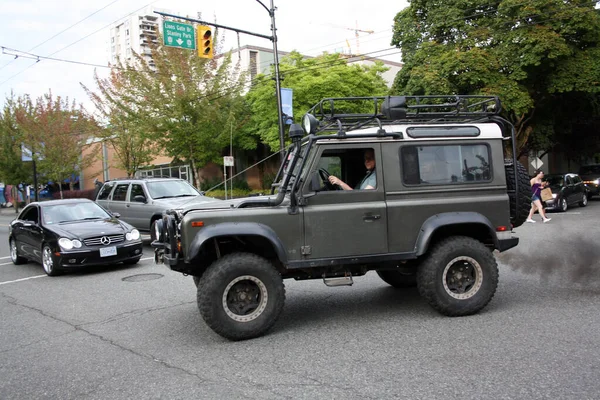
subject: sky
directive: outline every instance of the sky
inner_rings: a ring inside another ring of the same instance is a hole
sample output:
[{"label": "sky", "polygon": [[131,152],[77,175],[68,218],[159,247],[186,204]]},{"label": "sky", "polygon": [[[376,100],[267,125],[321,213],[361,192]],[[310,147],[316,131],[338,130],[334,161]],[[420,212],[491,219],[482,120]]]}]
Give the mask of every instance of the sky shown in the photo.
[{"label": "sky", "polygon": [[[268,11],[256,0],[100,0],[92,2],[77,0],[0,0],[0,94],[2,103],[12,92],[17,96],[27,94],[34,99],[52,90],[53,95],[67,97],[91,109],[91,104],[81,84],[95,90],[94,73],[102,77],[108,74],[108,58],[109,26],[135,12],[149,6],[171,10],[174,14],[197,18],[200,12],[201,20],[214,21],[219,24],[265,35],[271,35],[271,25]],[[300,1],[260,0],[269,9],[270,1],[274,2],[279,51],[296,51],[313,56],[326,52],[342,51],[380,57],[392,61],[401,62],[399,50],[390,46],[393,21],[396,14],[409,4],[405,1],[379,1],[375,4],[364,0],[306,0]],[[272,42],[266,39],[240,34],[240,46],[251,45],[272,48]],[[238,46],[237,35],[231,31],[220,32],[224,35],[224,51]],[[36,60],[38,56],[98,65],[93,66],[43,59]],[[356,29],[371,32],[359,32],[358,44],[354,33]]]}]

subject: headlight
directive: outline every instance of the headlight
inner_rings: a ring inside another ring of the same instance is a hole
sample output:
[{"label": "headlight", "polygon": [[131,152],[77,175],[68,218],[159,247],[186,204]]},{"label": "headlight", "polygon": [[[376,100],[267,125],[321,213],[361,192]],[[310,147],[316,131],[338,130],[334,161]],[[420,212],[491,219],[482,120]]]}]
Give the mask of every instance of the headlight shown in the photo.
[{"label": "headlight", "polygon": [[595,183],[593,184],[600,185],[600,179],[597,179],[592,182]]},{"label": "headlight", "polygon": [[552,193],[552,198],[555,199],[556,199],[557,195],[556,193]]},{"label": "headlight", "polygon": [[130,232],[126,233],[126,239],[130,241],[131,240],[137,240],[140,238],[140,234],[138,230],[136,229],[134,229]]},{"label": "headlight", "polygon": [[74,248],[81,248],[82,246],[82,242],[76,239],[72,240],[67,238],[60,238],[58,241],[59,246],[64,250],[70,250]]}]

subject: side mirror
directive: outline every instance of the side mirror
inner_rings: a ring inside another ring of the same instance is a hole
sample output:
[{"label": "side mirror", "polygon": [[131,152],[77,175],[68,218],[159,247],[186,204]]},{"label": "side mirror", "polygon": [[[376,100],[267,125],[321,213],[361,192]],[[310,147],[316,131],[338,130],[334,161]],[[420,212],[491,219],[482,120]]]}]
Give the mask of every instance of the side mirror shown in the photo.
[{"label": "side mirror", "polygon": [[121,217],[121,214],[117,212],[113,212],[112,215],[113,217],[117,218],[117,219]]},{"label": "side mirror", "polygon": [[137,195],[133,197],[134,202],[146,203],[146,197],[142,195]]}]

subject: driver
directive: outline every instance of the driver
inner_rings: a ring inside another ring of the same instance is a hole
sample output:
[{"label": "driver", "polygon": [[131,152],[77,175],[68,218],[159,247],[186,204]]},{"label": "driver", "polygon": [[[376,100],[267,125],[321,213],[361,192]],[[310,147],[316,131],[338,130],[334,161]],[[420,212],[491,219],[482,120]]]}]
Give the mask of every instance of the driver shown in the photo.
[{"label": "driver", "polygon": [[[367,169],[367,173],[360,183],[355,189],[361,190],[370,189],[376,189],[376,175],[375,166],[376,166],[373,149],[366,149],[364,153],[364,164]],[[328,180],[331,184],[340,186],[344,190],[353,190],[353,188],[351,187],[336,176],[331,175]]]}]

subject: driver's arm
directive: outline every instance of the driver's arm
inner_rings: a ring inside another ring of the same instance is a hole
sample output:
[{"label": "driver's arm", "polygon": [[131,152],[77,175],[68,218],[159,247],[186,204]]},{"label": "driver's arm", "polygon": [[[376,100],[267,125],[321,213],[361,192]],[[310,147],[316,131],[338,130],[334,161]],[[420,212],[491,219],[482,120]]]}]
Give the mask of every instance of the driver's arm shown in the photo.
[{"label": "driver's arm", "polygon": [[348,185],[340,179],[335,176],[331,175],[329,178],[329,181],[331,184],[340,186],[343,190],[353,190],[353,188]]}]

